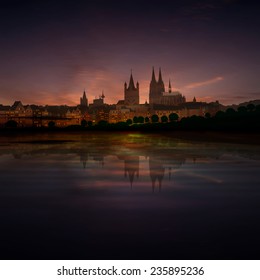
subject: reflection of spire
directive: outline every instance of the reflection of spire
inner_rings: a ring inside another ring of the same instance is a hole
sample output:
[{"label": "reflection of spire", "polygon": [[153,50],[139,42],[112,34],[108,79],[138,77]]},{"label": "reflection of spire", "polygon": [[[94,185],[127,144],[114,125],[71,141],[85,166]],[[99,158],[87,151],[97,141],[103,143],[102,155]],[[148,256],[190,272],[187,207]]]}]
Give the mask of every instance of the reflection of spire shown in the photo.
[{"label": "reflection of spire", "polygon": [[161,191],[163,176],[164,178],[164,173],[165,169],[161,160],[150,157],[149,160],[150,175],[152,182],[152,188],[154,193],[156,181],[158,180],[159,187],[159,191]]},{"label": "reflection of spire", "polygon": [[170,167],[168,168],[169,174],[169,182],[171,179],[171,172],[172,168]]},{"label": "reflection of spire", "polygon": [[104,161],[104,157],[101,162],[102,169],[104,166],[105,162]]},{"label": "reflection of spire", "polygon": [[84,170],[86,167],[86,166],[88,159],[88,153],[83,151],[80,153],[80,162],[82,162]]},{"label": "reflection of spire", "polygon": [[134,177],[138,178],[139,176],[139,156],[125,156],[125,176],[126,178],[128,173],[128,175],[131,187],[131,190],[134,181]]}]

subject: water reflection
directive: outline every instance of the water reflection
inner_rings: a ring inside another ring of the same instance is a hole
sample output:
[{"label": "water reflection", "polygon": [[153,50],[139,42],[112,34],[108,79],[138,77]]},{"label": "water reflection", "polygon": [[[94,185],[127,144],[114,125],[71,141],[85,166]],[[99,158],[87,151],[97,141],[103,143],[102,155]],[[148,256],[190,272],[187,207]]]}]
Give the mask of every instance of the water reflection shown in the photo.
[{"label": "water reflection", "polygon": [[[86,173],[88,172],[93,181],[91,185],[95,186],[95,179],[103,177],[113,186],[114,181],[124,181],[120,174],[124,174],[124,178],[128,178],[131,189],[137,184],[141,176],[147,176],[146,181],[150,180],[152,193],[156,190],[161,191],[164,182],[166,178],[173,183],[173,175],[181,170],[190,176],[204,178],[201,174],[196,174],[196,165],[200,166],[207,163],[216,165],[219,161],[218,169],[227,155],[232,156],[232,161],[238,157],[241,159],[248,159],[259,160],[259,147],[254,147],[243,145],[207,143],[184,141],[167,137],[131,135],[111,135],[104,139],[104,135],[74,135],[70,136],[52,135],[47,135],[45,139],[38,140],[36,136],[8,139],[1,139],[0,148],[0,160],[4,161],[6,155],[12,155],[14,159],[30,165],[30,160],[34,161],[38,159],[42,159],[42,163],[51,161],[49,168],[66,164],[70,171],[75,171],[75,162],[80,161]],[[210,180],[210,170],[207,170],[207,177],[205,174],[204,179]],[[47,173],[48,171],[48,165],[45,166]],[[221,180],[216,179],[215,182],[221,182]],[[185,164],[189,167],[183,168]]]},{"label": "water reflection", "polygon": [[134,182],[134,177],[138,178],[139,176],[139,156],[124,156],[123,158],[121,157],[124,161],[125,171],[125,177],[128,177],[130,182],[131,188],[132,190],[133,180]]},{"label": "water reflection", "polygon": [[[102,171],[98,169],[96,166],[104,167],[107,172],[106,163],[113,167],[110,174],[111,179],[114,180],[113,175],[120,177],[121,173],[117,171],[124,169],[124,178],[128,178],[132,190],[134,184],[138,184],[138,180],[140,172],[140,164],[144,165],[143,168],[147,168],[147,170],[142,170],[144,177],[148,171],[151,182],[152,190],[154,193],[156,187],[161,190],[166,171],[170,182],[173,172],[184,164],[186,159],[190,155],[183,153],[182,149],[178,150],[164,149],[159,149],[156,151],[150,149],[150,145],[141,147],[132,145],[121,146],[116,149],[112,146],[108,147],[104,149],[100,146],[96,146],[92,143],[86,143],[77,142],[72,144],[59,144],[58,146],[55,144],[41,143],[40,145],[36,143],[10,144],[8,148],[2,149],[0,156],[4,157],[7,154],[11,154],[14,159],[24,161],[25,159],[30,160],[34,160],[38,158],[42,158],[43,162],[48,159],[58,166],[62,157],[63,162],[68,164],[75,163],[77,156],[82,164],[83,169],[91,169],[92,175],[95,174],[102,177]],[[111,156],[116,157],[111,163]],[[91,147],[85,147],[89,144],[92,144]],[[195,163],[195,158],[192,159]],[[98,163],[97,166],[93,163]]]},{"label": "water reflection", "polygon": [[260,230],[256,221],[260,218],[259,210],[260,184],[260,146],[185,141],[169,137],[154,135],[122,134],[115,135],[101,134],[91,135],[83,134],[63,135],[62,134],[0,138],[0,204],[3,210],[0,214],[2,225],[5,229],[2,233],[2,240],[8,241],[1,244],[0,256],[6,258],[55,258],[62,259],[95,258],[99,259],[136,258],[172,259],[215,258],[255,258],[257,254],[252,253],[251,247],[260,249],[259,240]]}]

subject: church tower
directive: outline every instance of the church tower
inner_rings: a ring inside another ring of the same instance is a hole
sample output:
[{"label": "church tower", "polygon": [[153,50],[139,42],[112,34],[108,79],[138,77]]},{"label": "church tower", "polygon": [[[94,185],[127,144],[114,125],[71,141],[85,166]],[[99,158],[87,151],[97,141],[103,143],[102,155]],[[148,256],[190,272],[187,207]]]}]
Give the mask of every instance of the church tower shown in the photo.
[{"label": "church tower", "polygon": [[88,99],[87,99],[85,90],[84,89],[83,95],[84,96],[80,98],[80,106],[85,107],[89,106],[88,105]]},{"label": "church tower", "polygon": [[156,80],[154,71],[154,67],[153,66],[152,73],[152,78],[150,83],[149,98],[149,104],[154,104],[156,100],[157,94],[157,82]]},{"label": "church tower", "polygon": [[127,84],[125,81],[124,88],[124,104],[127,105],[139,105],[139,83],[137,82],[135,87],[133,78],[132,74],[132,70],[131,72],[130,79],[128,87],[127,88]]},{"label": "church tower", "polygon": [[172,93],[171,82],[169,79],[168,93]]},{"label": "church tower", "polygon": [[159,77],[157,85],[158,87],[158,93],[160,93],[160,94],[164,92],[165,92],[165,88],[164,83],[162,79],[161,67],[160,69],[159,67]]},{"label": "church tower", "polygon": [[152,74],[152,78],[150,83],[149,98],[149,103],[150,105],[155,104],[160,104],[161,102],[161,98],[163,94],[161,93],[165,92],[165,88],[164,83],[162,78],[161,67],[159,70],[159,77],[157,82],[156,80],[154,71],[154,67],[153,66]]}]

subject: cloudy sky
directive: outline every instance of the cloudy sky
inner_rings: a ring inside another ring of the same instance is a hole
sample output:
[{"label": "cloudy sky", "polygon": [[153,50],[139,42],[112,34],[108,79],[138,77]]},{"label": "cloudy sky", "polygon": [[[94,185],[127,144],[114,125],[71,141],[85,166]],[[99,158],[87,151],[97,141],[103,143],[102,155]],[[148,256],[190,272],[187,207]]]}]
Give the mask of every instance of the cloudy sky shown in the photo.
[{"label": "cloudy sky", "polygon": [[218,100],[224,104],[238,103],[249,100],[260,99],[260,5],[250,1],[228,0],[211,1],[207,0],[135,1],[76,1],[65,0],[48,1],[23,1],[1,0],[0,14],[0,104],[11,104],[16,100],[20,100],[25,104],[62,104],[77,105],[85,87],[90,102],[104,91],[106,103],[114,103],[123,98],[124,81],[128,81],[132,69],[135,82],[139,80],[141,102],[148,100],[149,85],[153,65],[157,75],[160,66],[165,84],[171,79],[172,87],[182,92],[189,101],[196,95],[197,100],[208,101]]}]

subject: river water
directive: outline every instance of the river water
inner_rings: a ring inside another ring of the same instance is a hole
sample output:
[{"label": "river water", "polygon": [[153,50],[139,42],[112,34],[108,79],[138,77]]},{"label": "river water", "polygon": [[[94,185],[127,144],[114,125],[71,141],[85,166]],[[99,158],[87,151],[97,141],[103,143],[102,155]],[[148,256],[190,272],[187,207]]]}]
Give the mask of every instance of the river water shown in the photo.
[{"label": "river water", "polygon": [[259,259],[260,237],[259,219],[260,215],[260,146],[252,145],[182,140],[167,136],[133,133],[57,134],[53,133],[40,135],[6,136],[0,137],[0,215],[1,227],[0,259]]}]

